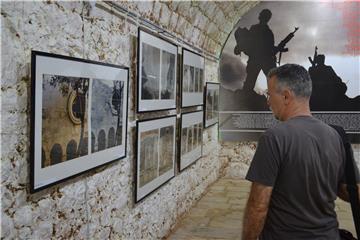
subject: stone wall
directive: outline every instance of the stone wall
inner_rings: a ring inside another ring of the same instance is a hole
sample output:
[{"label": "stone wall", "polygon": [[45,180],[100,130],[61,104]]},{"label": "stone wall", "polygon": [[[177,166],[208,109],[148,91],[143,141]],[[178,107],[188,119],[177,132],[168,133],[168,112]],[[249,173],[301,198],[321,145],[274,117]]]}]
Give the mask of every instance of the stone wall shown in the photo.
[{"label": "stone wall", "polygon": [[[228,160],[218,158],[219,150],[217,129],[216,125],[204,131],[204,146],[203,157],[194,164],[138,204],[134,205],[134,152],[135,120],[140,117],[135,114],[136,50],[136,39],[138,23],[93,4],[78,2],[1,2],[1,21],[2,53],[1,69],[2,73],[1,94],[1,197],[1,239],[108,239],[154,239],[164,237],[175,224],[178,217],[186,212],[201,196],[207,187],[219,177]],[[30,130],[31,82],[30,74],[32,49],[131,67],[130,68],[129,96],[128,157],[106,166],[96,169],[34,194],[29,194]],[[178,16],[183,15],[162,2],[148,3],[126,6],[136,12],[163,25],[175,24],[176,29],[172,29],[176,36],[190,42],[200,49],[206,46],[207,50],[220,51],[218,44],[211,44],[212,40],[207,40],[208,33],[201,34],[207,27],[206,22],[194,30],[194,36],[188,27],[189,23]],[[205,68],[206,81],[218,81],[218,63],[206,59]],[[204,21],[199,17],[196,21]],[[196,31],[203,37],[197,36]],[[198,38],[203,40],[194,41]]]},{"label": "stone wall", "polygon": [[[244,179],[248,170],[255,152],[257,146],[257,142],[222,142],[221,144],[220,157],[221,161],[229,163],[228,164],[225,169],[225,177]],[[355,161],[357,165],[358,169],[360,169],[360,144],[352,144],[354,155]]]}]

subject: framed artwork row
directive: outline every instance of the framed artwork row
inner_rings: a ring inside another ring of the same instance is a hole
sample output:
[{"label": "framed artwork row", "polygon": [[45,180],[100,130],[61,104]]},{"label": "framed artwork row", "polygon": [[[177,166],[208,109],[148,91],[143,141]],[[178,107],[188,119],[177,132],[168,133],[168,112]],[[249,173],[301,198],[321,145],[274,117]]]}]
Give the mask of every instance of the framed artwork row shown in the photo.
[{"label": "framed artwork row", "polygon": [[176,107],[176,82],[177,58],[178,49],[176,45],[151,34],[143,29],[139,28],[138,33],[138,91],[137,112],[146,112],[158,110],[175,109]]},{"label": "framed artwork row", "polygon": [[205,110],[204,114],[205,114],[204,120],[205,124],[204,123],[205,128],[206,128],[215,124],[218,123],[219,109],[219,83],[206,82],[205,93]]},{"label": "framed artwork row", "polygon": [[181,149],[180,152],[179,170],[181,171],[192,164],[202,156],[202,147],[203,125],[203,111],[197,111],[195,112],[186,113],[181,115],[181,127],[180,142],[179,140],[180,145],[179,149]]},{"label": "framed artwork row", "polygon": [[35,192],[89,170],[126,156],[127,117],[128,99],[128,68],[110,64],[36,51],[32,51],[32,70],[31,74],[32,82],[31,129],[31,169],[30,174],[31,192]]},{"label": "framed artwork row", "polygon": [[[31,152],[30,191],[36,192],[97,167],[125,157],[126,152],[128,94],[129,68],[121,66],[66,56],[36,51],[32,51],[31,71],[32,86],[31,127]],[[137,109],[138,113],[160,110],[176,109],[176,85],[178,50],[176,45],[139,28],[138,55],[138,77],[137,82],[138,94]],[[179,135],[179,166],[180,172],[202,156],[202,136],[203,128],[211,125],[216,120],[218,92],[214,94],[212,85],[205,84],[210,98],[204,97],[204,57],[189,50],[183,48],[181,95],[181,106],[186,107],[202,105],[206,102],[205,112],[201,111],[182,114]],[[175,175],[176,120],[176,115],[158,119],[139,121],[137,125],[138,136],[137,143],[138,147],[136,177],[136,202],[140,200]]]},{"label": "framed artwork row", "polygon": [[204,69],[205,67],[204,62],[204,58],[200,55],[189,50],[183,48],[182,53],[183,58],[182,67],[182,82],[181,87],[182,85],[181,98],[181,107],[188,107],[192,106],[203,105],[204,73]]},{"label": "framed artwork row", "polygon": [[165,183],[175,176],[176,132],[176,115],[172,116],[155,119],[137,121],[136,127],[137,129],[137,153],[135,177],[136,183],[135,198],[135,202],[138,202]]}]

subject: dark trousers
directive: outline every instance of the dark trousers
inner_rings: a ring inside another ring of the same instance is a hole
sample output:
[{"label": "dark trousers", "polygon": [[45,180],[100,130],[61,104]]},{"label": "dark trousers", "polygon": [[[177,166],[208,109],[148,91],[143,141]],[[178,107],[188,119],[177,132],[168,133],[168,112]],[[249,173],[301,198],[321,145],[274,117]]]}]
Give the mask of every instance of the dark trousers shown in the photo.
[{"label": "dark trousers", "polygon": [[247,75],[243,88],[243,90],[250,91],[252,91],[254,87],[259,74],[261,70],[262,70],[265,75],[273,68],[276,67],[276,61],[275,57],[266,57],[268,58],[264,58],[260,61],[256,61],[252,60],[249,58],[246,69]]}]

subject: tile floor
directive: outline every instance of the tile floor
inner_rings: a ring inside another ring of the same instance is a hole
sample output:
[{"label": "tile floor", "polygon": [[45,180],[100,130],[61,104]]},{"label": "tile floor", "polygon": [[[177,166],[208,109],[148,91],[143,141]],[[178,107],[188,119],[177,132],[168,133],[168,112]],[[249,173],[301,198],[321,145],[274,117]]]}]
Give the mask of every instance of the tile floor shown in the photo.
[{"label": "tile floor", "polygon": [[[195,240],[228,239],[241,239],[242,225],[242,220],[247,199],[249,194],[250,182],[243,180],[232,179],[226,178],[222,178],[209,187],[208,191],[192,209],[183,218],[168,237],[167,240]],[[352,218],[350,206],[351,205],[339,199],[336,202],[336,209],[338,216],[340,227],[351,231],[355,237],[355,229]]]}]

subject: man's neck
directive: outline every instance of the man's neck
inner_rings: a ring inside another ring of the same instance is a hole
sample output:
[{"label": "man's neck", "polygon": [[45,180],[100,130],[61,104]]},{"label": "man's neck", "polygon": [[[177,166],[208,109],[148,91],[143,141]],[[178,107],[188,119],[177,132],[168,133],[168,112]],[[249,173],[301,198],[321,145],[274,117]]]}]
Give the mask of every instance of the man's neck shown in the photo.
[{"label": "man's neck", "polygon": [[300,116],[310,116],[312,115],[310,110],[309,103],[308,101],[302,101],[300,102],[295,102],[287,109],[289,109],[285,115],[284,119],[282,120],[286,121],[292,118]]}]

